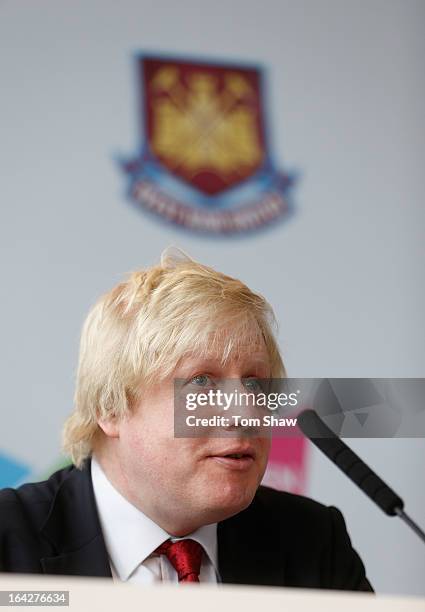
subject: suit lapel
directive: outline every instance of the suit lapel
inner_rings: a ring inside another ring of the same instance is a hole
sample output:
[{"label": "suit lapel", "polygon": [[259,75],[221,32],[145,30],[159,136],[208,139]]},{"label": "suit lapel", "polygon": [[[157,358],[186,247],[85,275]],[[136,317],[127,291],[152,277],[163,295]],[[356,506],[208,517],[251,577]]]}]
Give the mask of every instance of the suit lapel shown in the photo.
[{"label": "suit lapel", "polygon": [[107,557],[103,553],[103,537],[99,534],[94,540],[77,550],[51,557],[46,557],[40,560],[44,573],[49,574],[72,575],[107,577],[111,577],[111,574]]},{"label": "suit lapel", "polygon": [[42,558],[40,562],[44,572],[49,574],[98,576],[111,577],[110,566],[97,513],[91,478],[91,463],[89,459],[82,470],[73,468],[61,483],[58,488],[47,519],[42,529],[42,533],[51,544],[56,554],[52,556]]},{"label": "suit lapel", "polygon": [[224,583],[284,586],[284,565],[283,552],[277,544],[278,538],[275,530],[276,526],[270,521],[262,502],[257,494],[252,503],[246,510],[218,524],[218,560],[220,576]]}]

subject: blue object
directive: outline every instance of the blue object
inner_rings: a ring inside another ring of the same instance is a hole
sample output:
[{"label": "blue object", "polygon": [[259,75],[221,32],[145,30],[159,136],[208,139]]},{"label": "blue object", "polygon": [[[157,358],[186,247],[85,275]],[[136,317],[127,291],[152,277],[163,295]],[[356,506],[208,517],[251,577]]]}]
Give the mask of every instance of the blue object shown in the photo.
[{"label": "blue object", "polygon": [[0,452],[0,489],[6,487],[12,487],[18,484],[20,484],[23,478],[31,472],[30,467],[17,461],[13,458],[5,455]]}]

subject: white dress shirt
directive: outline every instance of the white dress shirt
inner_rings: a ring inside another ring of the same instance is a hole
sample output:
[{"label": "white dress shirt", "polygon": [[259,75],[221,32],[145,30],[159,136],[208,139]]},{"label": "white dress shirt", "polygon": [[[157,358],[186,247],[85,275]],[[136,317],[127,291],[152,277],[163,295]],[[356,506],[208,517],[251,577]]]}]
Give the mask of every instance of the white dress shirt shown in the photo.
[{"label": "white dress shirt", "polygon": [[217,583],[219,581],[217,564],[217,523],[204,526],[182,538],[172,537],[120,494],[109,481],[94,455],[91,464],[91,473],[96,504],[106,547],[109,557],[113,580],[141,584],[148,584],[164,581],[178,583],[177,573],[165,555],[152,554],[157,547],[169,538],[173,541],[190,538],[201,544],[205,552],[203,556],[199,578],[201,582]]}]

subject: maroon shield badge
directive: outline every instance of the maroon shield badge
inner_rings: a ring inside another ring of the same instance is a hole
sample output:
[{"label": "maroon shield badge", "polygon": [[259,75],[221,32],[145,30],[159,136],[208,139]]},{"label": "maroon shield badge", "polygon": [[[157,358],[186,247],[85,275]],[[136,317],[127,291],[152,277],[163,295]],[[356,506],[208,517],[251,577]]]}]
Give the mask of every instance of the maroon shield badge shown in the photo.
[{"label": "maroon shield badge", "polygon": [[290,210],[288,195],[294,177],[275,169],[268,147],[263,99],[262,72],[257,67],[152,56],[138,56],[137,61],[140,92],[140,117],[143,128],[141,152],[135,157],[121,163],[130,180],[129,193],[132,200],[156,215],[195,231],[220,234],[252,230],[285,217]]}]

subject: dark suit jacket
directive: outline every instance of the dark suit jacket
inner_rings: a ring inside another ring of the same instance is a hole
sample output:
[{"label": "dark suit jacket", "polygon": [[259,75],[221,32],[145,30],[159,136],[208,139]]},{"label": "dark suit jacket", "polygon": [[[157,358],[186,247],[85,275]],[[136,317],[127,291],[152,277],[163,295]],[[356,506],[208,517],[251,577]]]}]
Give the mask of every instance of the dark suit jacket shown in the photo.
[{"label": "dark suit jacket", "polygon": [[[222,581],[226,583],[268,585],[353,590],[373,590],[365,576],[365,570],[361,560],[351,546],[342,515],[336,508],[328,507],[304,497],[260,487],[251,505],[244,511],[218,524],[218,562]],[[26,484],[15,490],[10,488],[0,491],[0,572],[36,573],[111,577],[109,561],[97,513],[92,484],[89,459],[81,471],[73,466],[57,471],[45,482]]]}]

